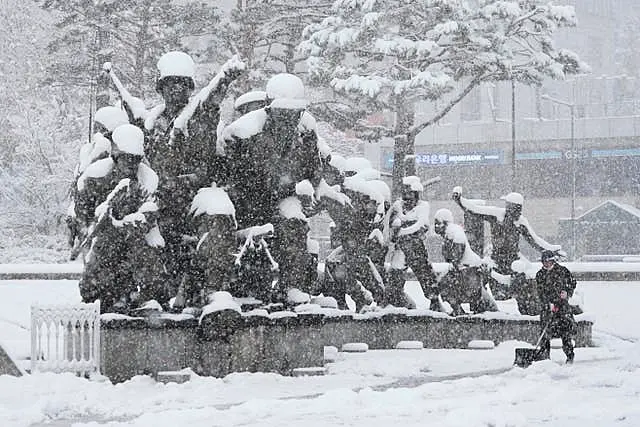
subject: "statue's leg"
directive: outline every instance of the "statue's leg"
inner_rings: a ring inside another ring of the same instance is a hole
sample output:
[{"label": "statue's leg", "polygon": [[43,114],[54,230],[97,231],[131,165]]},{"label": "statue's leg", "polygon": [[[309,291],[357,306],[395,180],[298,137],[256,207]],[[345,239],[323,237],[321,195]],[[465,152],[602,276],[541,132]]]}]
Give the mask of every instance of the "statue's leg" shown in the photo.
[{"label": "statue's leg", "polygon": [[393,251],[391,258],[391,267],[385,289],[384,304],[392,305],[398,307],[408,307],[409,303],[404,291],[406,268],[406,258],[403,251],[397,249]]},{"label": "statue's leg", "polygon": [[97,299],[101,299],[101,312],[113,312],[115,303],[123,296],[118,286],[118,275],[121,262],[120,256],[123,251],[115,244],[111,243],[109,237],[105,233],[95,237],[91,249],[87,255],[85,266],[82,277],[79,283],[80,294],[83,302],[93,302]]},{"label": "statue's leg", "polygon": [[134,283],[140,288],[139,303],[142,304],[150,300],[155,300],[161,305],[166,307],[169,301],[175,294],[175,290],[167,279],[162,260],[161,248],[149,246],[145,241],[140,241],[130,245],[128,253],[128,259]]},{"label": "statue's leg", "polygon": [[214,292],[229,291],[234,269],[235,253],[237,249],[237,244],[235,234],[235,223],[232,217],[225,215],[212,215],[202,214],[202,217],[198,219],[202,224],[200,228],[201,232],[191,264],[193,272],[191,279],[192,285],[201,290],[195,289],[196,293],[202,294],[206,299],[200,303],[207,303],[206,296]]},{"label": "statue's leg", "polygon": [[421,285],[424,294],[428,299],[430,295],[438,295],[437,282],[436,277],[431,264],[428,258],[428,253],[423,240],[417,236],[406,236],[399,245],[406,256],[406,264],[411,268]]},{"label": "statue's leg", "polygon": [[309,263],[309,255],[307,249],[307,236],[309,228],[306,222],[298,218],[283,218],[276,221],[274,225],[274,237],[271,248],[272,255],[279,266],[279,277],[275,297],[280,302],[285,302],[287,291],[290,289],[303,287],[308,281],[306,277],[308,273]]}]

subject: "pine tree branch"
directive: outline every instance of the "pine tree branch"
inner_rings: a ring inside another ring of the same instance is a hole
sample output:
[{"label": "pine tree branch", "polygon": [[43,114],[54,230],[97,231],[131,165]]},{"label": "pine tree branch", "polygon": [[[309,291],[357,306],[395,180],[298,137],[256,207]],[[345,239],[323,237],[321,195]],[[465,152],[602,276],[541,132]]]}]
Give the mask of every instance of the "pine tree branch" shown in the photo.
[{"label": "pine tree branch", "polygon": [[449,101],[445,107],[442,110],[429,120],[413,126],[409,129],[408,136],[410,140],[416,137],[424,129],[436,123],[448,114],[450,110],[454,108],[466,95],[482,81],[487,77],[480,75],[474,77],[470,82],[459,94]]}]

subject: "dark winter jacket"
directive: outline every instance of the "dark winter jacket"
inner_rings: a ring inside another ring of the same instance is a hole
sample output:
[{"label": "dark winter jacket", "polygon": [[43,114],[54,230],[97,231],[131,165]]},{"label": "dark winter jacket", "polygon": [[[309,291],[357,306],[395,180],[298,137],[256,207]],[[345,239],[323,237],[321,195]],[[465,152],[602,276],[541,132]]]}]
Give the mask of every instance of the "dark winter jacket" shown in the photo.
[{"label": "dark winter jacket", "polygon": [[442,246],[442,254],[445,262],[451,263],[454,267],[459,268],[462,262],[466,247],[465,243],[457,243],[453,240],[445,236]]},{"label": "dark winter jacket", "polygon": [[[187,121],[185,131],[173,127],[176,119],[191,109],[190,104],[174,116],[167,113],[164,103],[151,110],[144,124],[145,138],[145,154],[152,168],[160,178],[159,198],[175,204],[171,192],[183,190],[190,194],[186,198],[188,204],[197,189],[220,181],[225,172],[222,168],[222,147],[217,139],[217,130],[220,120],[220,104],[224,98],[228,88],[235,79],[235,74],[231,73],[219,80],[217,85],[195,109]],[[200,93],[189,102],[202,98]]]},{"label": "dark winter jacket", "polygon": [[[536,273],[536,282],[542,310],[542,317],[551,314],[550,304],[554,304],[558,309],[557,315],[567,314],[571,314],[571,309],[567,300],[573,295],[576,285],[576,281],[571,272],[565,267],[555,262],[553,268],[549,270],[542,268]],[[561,299],[560,294],[563,290],[567,292],[567,299]]]},{"label": "dark winter jacket", "polygon": [[217,136],[217,127],[219,120],[219,108],[215,105],[207,108],[199,107],[189,121],[188,128],[188,136],[176,129],[171,139],[175,117],[170,117],[163,112],[154,120],[148,120],[146,125],[152,125],[146,130],[145,147],[145,152],[151,166],[160,177],[161,187],[171,186],[180,187],[186,185],[192,186],[196,189],[207,185],[216,180],[216,174],[220,170],[216,166],[218,162],[216,152]]},{"label": "dark winter jacket", "polygon": [[295,196],[296,184],[306,179],[316,188],[321,178],[322,169],[317,144],[317,135],[313,132],[301,132],[296,125],[278,123],[269,116],[264,108],[249,113],[232,123],[225,132],[225,145],[227,180],[222,182],[229,186],[229,195],[234,204],[238,223],[241,228],[272,222],[274,217],[278,212],[278,203],[286,197]]},{"label": "dark winter jacket", "polygon": [[[113,161],[110,157],[98,161],[89,166],[85,172],[79,177],[77,186],[78,190],[75,208],[78,219],[86,228],[97,220],[96,209],[100,204],[104,202],[124,177],[116,175],[113,168]],[[127,215],[135,213],[146,203],[150,203],[140,212],[145,219],[145,223],[141,230],[142,234],[146,233],[155,223],[157,216],[155,205],[155,193],[158,182],[158,178],[154,171],[147,166],[141,163],[138,168],[137,177],[131,183],[126,192],[120,192],[110,203],[113,217],[117,220],[121,220]]]}]

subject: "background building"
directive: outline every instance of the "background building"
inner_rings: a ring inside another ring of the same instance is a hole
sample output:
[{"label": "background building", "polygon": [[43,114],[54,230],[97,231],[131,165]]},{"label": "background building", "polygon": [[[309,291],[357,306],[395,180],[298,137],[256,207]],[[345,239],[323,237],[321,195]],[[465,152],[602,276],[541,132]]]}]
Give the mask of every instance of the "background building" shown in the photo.
[{"label": "background building", "polygon": [[[500,204],[499,197],[510,191],[520,191],[525,197],[524,212],[537,233],[550,241],[561,243],[571,255],[573,247],[586,249],[590,246],[572,242],[571,233],[558,234],[559,218],[576,218],[608,199],[636,206],[640,205],[640,85],[638,72],[640,43],[634,39],[640,16],[633,0],[581,0],[563,3],[575,5],[579,27],[562,31],[557,38],[557,44],[577,52],[592,68],[592,74],[574,77],[562,82],[550,81],[539,88],[515,84],[515,93],[510,81],[481,85],[474,90],[439,123],[418,135],[415,148],[418,174],[425,179],[440,176],[442,180],[427,191],[426,197],[433,202],[433,208],[450,207],[458,220],[462,221],[462,212],[449,201],[450,190],[457,185],[462,186],[467,197],[487,199],[487,203]],[[365,146],[365,154],[384,171],[391,171],[393,159],[393,141],[387,140]],[[417,122],[431,117],[435,108],[431,103],[417,105]],[[512,123],[512,96],[515,97],[515,123]]]}]

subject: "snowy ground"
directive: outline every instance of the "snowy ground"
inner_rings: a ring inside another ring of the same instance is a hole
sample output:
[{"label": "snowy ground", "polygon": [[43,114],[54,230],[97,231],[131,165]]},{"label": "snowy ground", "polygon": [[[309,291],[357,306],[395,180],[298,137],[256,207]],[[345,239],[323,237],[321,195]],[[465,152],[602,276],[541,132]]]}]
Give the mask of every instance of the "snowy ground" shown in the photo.
[{"label": "snowy ground", "polygon": [[[447,426],[640,426],[640,330],[636,302],[640,297],[640,282],[583,282],[578,285],[585,298],[585,309],[596,317],[595,336],[598,348],[578,349],[574,366],[561,365],[565,358],[559,348],[552,351],[552,362],[540,362],[525,370],[511,367],[517,342],[504,343],[492,350],[388,350],[354,354],[340,353],[323,377],[284,377],[274,374],[232,374],[223,379],[196,377],[182,385],[157,383],[150,378],[139,377],[120,385],[85,380],[69,375],[41,374],[17,378],[0,376],[0,426],[169,426],[299,426],[388,426],[393,424]],[[19,359],[28,354],[28,332],[29,306],[34,301],[50,303],[79,301],[76,281],[0,282],[0,341]]]}]

